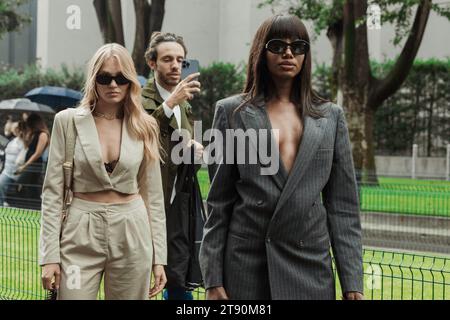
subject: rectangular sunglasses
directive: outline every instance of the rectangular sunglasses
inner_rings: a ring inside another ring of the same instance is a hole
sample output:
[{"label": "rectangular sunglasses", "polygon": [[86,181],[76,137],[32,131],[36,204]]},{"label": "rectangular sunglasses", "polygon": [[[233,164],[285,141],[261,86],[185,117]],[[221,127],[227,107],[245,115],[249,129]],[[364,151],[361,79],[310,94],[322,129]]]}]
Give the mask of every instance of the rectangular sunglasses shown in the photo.
[{"label": "rectangular sunglasses", "polygon": [[124,74],[119,73],[118,75],[114,76],[107,74],[98,74],[96,77],[96,81],[98,84],[105,85],[110,85],[113,80],[115,81],[117,85],[125,85],[130,83],[132,82],[123,75]]}]

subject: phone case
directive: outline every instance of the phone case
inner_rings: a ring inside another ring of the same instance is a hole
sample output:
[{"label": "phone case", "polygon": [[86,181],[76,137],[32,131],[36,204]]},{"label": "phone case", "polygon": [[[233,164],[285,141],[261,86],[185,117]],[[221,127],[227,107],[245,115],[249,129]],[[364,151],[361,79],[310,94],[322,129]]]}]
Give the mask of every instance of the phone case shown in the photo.
[{"label": "phone case", "polygon": [[193,74],[199,72],[199,64],[198,60],[195,60],[187,59],[183,61],[182,66],[181,79],[184,79],[191,74]]}]

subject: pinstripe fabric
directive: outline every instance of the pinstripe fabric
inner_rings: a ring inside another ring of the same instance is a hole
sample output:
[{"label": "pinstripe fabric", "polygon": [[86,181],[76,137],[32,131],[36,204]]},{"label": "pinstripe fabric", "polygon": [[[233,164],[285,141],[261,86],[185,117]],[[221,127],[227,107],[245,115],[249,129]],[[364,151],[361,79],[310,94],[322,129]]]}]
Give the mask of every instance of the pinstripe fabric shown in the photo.
[{"label": "pinstripe fabric", "polygon": [[[349,139],[343,110],[334,104],[328,103],[321,106],[326,116],[319,119],[305,117],[303,137],[293,168],[288,176],[283,167],[274,175],[261,175],[261,162],[254,164],[231,164],[227,161],[209,166],[211,189],[207,200],[209,216],[205,225],[203,242],[200,253],[200,262],[206,287],[223,286],[231,299],[335,299],[335,287],[331,261],[330,244],[335,257],[343,291],[354,291],[363,292],[363,279],[361,233],[357,190]],[[242,101],[240,95],[222,100],[217,103],[213,127],[225,135],[226,129],[271,129],[263,100],[234,111]],[[251,138],[245,147],[247,152],[258,154],[258,142]],[[229,138],[224,139],[224,145]]]}]

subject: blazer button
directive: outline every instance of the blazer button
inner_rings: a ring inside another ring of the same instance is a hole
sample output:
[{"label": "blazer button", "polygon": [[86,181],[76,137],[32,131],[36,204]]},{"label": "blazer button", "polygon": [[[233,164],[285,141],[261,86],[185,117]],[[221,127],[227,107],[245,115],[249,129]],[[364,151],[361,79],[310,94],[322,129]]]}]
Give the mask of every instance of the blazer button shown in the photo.
[{"label": "blazer button", "polygon": [[299,245],[302,249],[304,246],[304,241],[302,240],[299,241]]},{"label": "blazer button", "polygon": [[264,201],[262,200],[258,200],[257,204],[258,206],[262,206],[264,203]]},{"label": "blazer button", "polygon": [[267,238],[266,242],[269,243],[271,242],[271,239],[269,238]]}]

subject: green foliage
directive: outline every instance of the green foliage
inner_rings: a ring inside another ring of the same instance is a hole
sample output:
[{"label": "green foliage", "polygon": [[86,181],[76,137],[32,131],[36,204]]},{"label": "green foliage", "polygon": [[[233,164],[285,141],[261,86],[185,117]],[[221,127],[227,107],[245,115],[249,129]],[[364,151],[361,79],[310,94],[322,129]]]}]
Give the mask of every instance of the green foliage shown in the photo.
[{"label": "green foliage", "polygon": [[[445,145],[450,142],[450,91],[448,90],[450,82],[450,59],[442,61],[431,59],[429,60],[417,60],[400,90],[394,95],[387,99],[376,113],[375,139],[378,151],[387,154],[410,154],[412,144],[416,142],[419,146],[419,156],[444,156],[446,151]],[[386,74],[394,63],[390,61],[387,65],[374,64],[373,69],[376,73]]]},{"label": "green foliage", "polygon": [[[395,36],[392,42],[396,45],[399,44],[402,39],[409,35],[409,29],[412,24],[414,15],[417,7],[420,4],[421,0],[377,0],[368,2],[370,3],[375,3],[379,5],[382,13],[381,18],[381,23],[392,23],[395,28]],[[440,3],[441,4],[433,3],[431,9],[439,15],[450,19],[450,6]]]},{"label": "green foliage", "polygon": [[316,34],[320,34],[323,30],[327,30],[328,27],[340,21],[342,18],[344,0],[335,0],[331,2],[327,0],[312,0],[296,1],[274,0],[264,0],[257,6],[260,8],[265,6],[269,6],[276,11],[286,12],[298,16],[300,19],[305,20],[314,21],[314,30]]},{"label": "green foliage", "polygon": [[323,64],[317,65],[313,71],[313,78],[312,76],[313,86],[314,90],[322,97],[331,100],[333,99],[331,90],[333,82],[332,77],[331,68],[324,63]]},{"label": "green foliage", "polygon": [[[308,0],[296,1],[274,0],[261,0],[259,7],[270,6],[274,11],[285,12],[299,16],[303,20],[314,21],[314,32],[317,34],[343,19],[343,5],[346,0],[335,0],[331,1],[323,0]],[[390,23],[394,25],[395,31],[393,42],[396,45],[409,34],[415,12],[417,7],[421,0],[369,0],[367,5],[374,4],[379,5],[381,10],[381,23]],[[450,5],[443,3],[433,3],[431,10],[444,17],[450,20]],[[365,23],[365,18],[358,23]]]},{"label": "green foliage", "polygon": [[[444,156],[446,151],[445,145],[450,142],[450,91],[448,90],[450,81],[450,59],[446,60],[428,59],[430,60],[416,60],[407,78],[401,88],[392,96],[385,101],[375,114],[374,137],[377,154],[394,155],[411,155],[411,144],[418,143],[420,156]],[[314,71],[313,84],[316,91],[322,96],[330,99],[331,67],[324,65],[319,65]],[[383,77],[394,67],[394,61],[388,61],[384,63],[371,62],[371,67],[375,76]]]},{"label": "green foliage", "polygon": [[199,80],[202,85],[202,90],[199,96],[192,101],[193,110],[195,119],[200,119],[203,121],[202,126],[203,132],[211,128],[215,107],[215,103],[219,100],[242,92],[245,76],[243,67],[228,63],[217,62],[200,70],[201,75]]},{"label": "green foliage", "polygon": [[76,68],[71,70],[66,66],[64,64],[58,72],[52,69],[44,70],[37,65],[28,65],[23,70],[11,69],[13,68],[1,70],[0,77],[0,100],[8,99],[21,98],[29,91],[37,87],[44,86],[58,86],[65,87],[76,90],[80,90],[84,83],[84,73],[82,69]]},{"label": "green foliage", "polygon": [[29,0],[0,0],[0,40],[4,33],[18,30],[26,23],[30,23],[30,17],[19,13],[18,8]]}]

